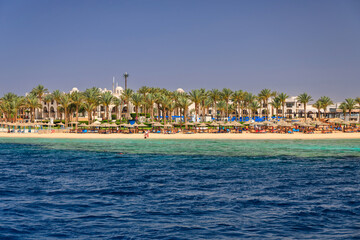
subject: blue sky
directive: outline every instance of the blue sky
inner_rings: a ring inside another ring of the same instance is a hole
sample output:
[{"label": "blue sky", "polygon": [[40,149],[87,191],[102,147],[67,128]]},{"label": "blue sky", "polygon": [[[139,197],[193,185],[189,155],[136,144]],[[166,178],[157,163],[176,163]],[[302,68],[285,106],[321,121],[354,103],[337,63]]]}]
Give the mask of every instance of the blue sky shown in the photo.
[{"label": "blue sky", "polygon": [[124,86],[122,74],[127,71],[130,75],[128,84],[130,88],[136,89],[144,85],[168,88],[174,90],[180,86],[186,90],[204,87],[209,89],[226,87],[236,90],[241,89],[256,93],[265,87],[292,95],[308,92],[315,98],[326,95],[339,102],[345,97],[360,96],[360,1],[341,0],[293,1],[213,1],[209,0],[197,1],[89,1],[44,1],[38,0],[34,1],[0,0],[0,95],[10,91],[21,95],[30,90],[37,84],[43,84],[50,90],[58,89],[68,91],[75,86],[82,90],[94,86],[111,89],[113,75]]}]

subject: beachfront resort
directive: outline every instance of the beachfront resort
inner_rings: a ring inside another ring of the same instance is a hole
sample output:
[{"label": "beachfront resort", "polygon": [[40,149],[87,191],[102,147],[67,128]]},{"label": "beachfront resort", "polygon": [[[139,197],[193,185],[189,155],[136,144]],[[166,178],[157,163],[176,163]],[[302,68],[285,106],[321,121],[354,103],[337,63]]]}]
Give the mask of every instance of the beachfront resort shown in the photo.
[{"label": "beachfront resort", "polygon": [[46,87],[39,85],[23,96],[18,96],[12,93],[5,94],[1,99],[0,108],[1,120],[0,124],[2,132],[11,134],[16,133],[99,133],[143,133],[147,131],[154,133],[168,134],[183,133],[187,134],[198,133],[319,133],[332,133],[339,132],[352,133],[360,131],[360,98],[347,98],[342,102],[336,103],[332,101],[330,97],[324,96],[315,101],[308,93],[291,96],[268,89],[264,89],[255,94],[240,90],[232,90],[227,88],[207,90],[203,89],[197,89],[186,92],[179,87],[175,92],[160,88],[142,87],[136,91],[127,88],[127,79],[129,75],[125,73],[125,88],[120,87],[118,83],[113,82],[111,90],[94,87],[81,92],[77,87],[66,93],[58,90],[50,92]]}]

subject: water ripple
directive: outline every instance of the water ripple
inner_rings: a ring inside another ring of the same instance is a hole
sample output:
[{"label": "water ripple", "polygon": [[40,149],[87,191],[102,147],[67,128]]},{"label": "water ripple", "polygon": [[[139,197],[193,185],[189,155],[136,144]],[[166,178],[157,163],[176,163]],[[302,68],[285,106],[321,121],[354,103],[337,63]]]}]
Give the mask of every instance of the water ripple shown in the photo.
[{"label": "water ripple", "polygon": [[[245,238],[262,239],[351,239],[360,237],[360,157],[358,151],[359,141],[308,141],[278,142],[264,141],[260,142],[224,141],[218,146],[218,141],[171,141],[167,142],[159,141],[146,142],[130,140],[126,141],[75,141],[63,140],[46,142],[37,139],[30,144],[16,140],[0,140],[0,239],[176,239],[241,239]],[[220,147],[226,149],[222,155]]]}]

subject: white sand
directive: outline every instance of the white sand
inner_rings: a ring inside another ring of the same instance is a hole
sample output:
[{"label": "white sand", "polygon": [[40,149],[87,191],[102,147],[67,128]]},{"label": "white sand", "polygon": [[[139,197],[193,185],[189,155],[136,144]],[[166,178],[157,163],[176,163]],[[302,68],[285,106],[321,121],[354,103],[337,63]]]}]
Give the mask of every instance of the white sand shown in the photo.
[{"label": "white sand", "polygon": [[[267,134],[247,133],[236,134],[228,133],[220,133],[216,134],[212,133],[182,134],[183,133],[173,134],[160,134],[150,133],[150,139],[242,139],[253,140],[260,139],[258,140],[283,139],[360,139],[360,133],[342,133],[338,133],[324,134],[307,134],[299,133],[289,134],[265,133]],[[40,134],[36,133],[29,133],[25,134],[17,133],[0,133],[0,138],[50,138],[73,139],[143,139],[145,135],[141,134],[105,134],[89,133],[85,134],[65,133]]]}]

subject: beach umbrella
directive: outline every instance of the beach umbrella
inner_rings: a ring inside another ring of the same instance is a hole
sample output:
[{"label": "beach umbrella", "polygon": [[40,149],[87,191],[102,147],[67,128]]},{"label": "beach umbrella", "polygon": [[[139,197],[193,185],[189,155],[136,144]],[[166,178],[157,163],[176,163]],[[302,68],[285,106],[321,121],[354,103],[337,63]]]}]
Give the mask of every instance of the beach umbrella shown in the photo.
[{"label": "beach umbrella", "polygon": [[64,126],[64,124],[60,122],[61,123],[58,123],[55,125]]},{"label": "beach umbrella", "polygon": [[166,124],[165,126],[164,124],[164,127],[171,128],[174,126],[170,124]]},{"label": "beach umbrella", "polygon": [[334,118],[330,119],[327,121],[337,123],[337,122],[341,122],[345,121],[339,118]]},{"label": "beach umbrella", "polygon": [[219,126],[219,123],[215,122],[212,123],[208,126],[217,127]]},{"label": "beach umbrella", "polygon": [[143,123],[140,123],[139,125],[138,123],[138,127],[146,127],[148,126]]},{"label": "beach umbrella", "polygon": [[160,123],[156,122],[156,123],[152,125],[155,127],[162,127],[164,126]]},{"label": "beach umbrella", "polygon": [[88,127],[88,125],[84,123],[82,123],[78,126],[81,127]]},{"label": "beach umbrella", "polygon": [[320,126],[327,126],[328,124],[320,121],[316,121],[311,124],[314,124]]},{"label": "beach umbrella", "polygon": [[134,127],[138,127],[140,125],[135,122],[135,123],[131,125]]},{"label": "beach umbrella", "polygon": [[291,127],[292,125],[291,124],[284,121],[280,121],[278,124],[278,126],[285,127]]},{"label": "beach umbrella", "polygon": [[199,127],[207,127],[207,124],[203,123],[199,124]]},{"label": "beach umbrella", "polygon": [[184,125],[188,126],[194,126],[196,124],[189,122]]},{"label": "beach umbrella", "polygon": [[270,122],[264,122],[263,125],[271,127],[275,127],[278,125],[276,123]]}]

